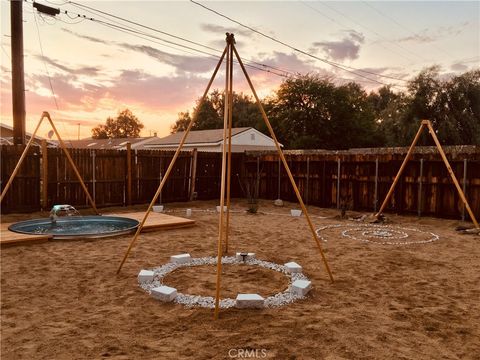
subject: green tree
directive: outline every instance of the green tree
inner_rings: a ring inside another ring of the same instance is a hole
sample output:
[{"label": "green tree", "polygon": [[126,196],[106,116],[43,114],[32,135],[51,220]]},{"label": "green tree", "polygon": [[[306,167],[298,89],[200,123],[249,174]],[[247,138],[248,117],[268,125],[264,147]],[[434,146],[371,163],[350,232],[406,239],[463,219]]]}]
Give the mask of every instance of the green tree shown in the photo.
[{"label": "green tree", "polygon": [[104,125],[100,125],[92,129],[92,137],[97,139],[114,138],[140,137],[140,131],[145,127],[139,120],[129,109],[126,109],[120,112],[119,112],[116,118],[108,117]]},{"label": "green tree", "polygon": [[366,93],[359,85],[351,83],[337,87],[328,79],[321,78],[316,75],[303,75],[295,78],[290,78],[283,82],[272,101],[269,108],[269,114],[281,141],[288,148],[308,149],[312,148],[335,149],[343,149],[351,147],[372,146],[379,142],[373,109]]},{"label": "green tree", "polygon": [[438,114],[434,119],[434,124],[438,132],[439,140],[447,144],[469,144],[480,145],[480,70],[474,70],[452,78],[443,84],[441,94],[439,95],[437,108]]},{"label": "green tree", "polygon": [[[191,130],[197,130],[216,129],[223,128],[224,100],[224,94],[215,89],[202,103],[198,100],[191,117],[188,111],[179,113],[177,120],[170,130],[173,133],[186,130],[191,118],[195,118],[195,122]],[[233,127],[254,127],[261,131],[265,129],[261,115],[254,101],[248,95],[233,93],[232,114],[232,119]]]},{"label": "green tree", "polygon": [[371,92],[368,97],[368,99],[373,109],[378,135],[380,137],[379,142],[376,146],[397,146],[409,140],[404,138],[402,130],[403,119],[407,103],[407,98],[404,92],[394,92],[390,86],[383,86],[376,92]]}]

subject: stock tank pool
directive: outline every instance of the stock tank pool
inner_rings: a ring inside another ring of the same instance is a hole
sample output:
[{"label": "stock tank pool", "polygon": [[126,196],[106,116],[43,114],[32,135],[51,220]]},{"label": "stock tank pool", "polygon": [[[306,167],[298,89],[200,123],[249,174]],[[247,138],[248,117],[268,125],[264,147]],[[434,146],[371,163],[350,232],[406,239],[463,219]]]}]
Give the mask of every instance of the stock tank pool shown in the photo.
[{"label": "stock tank pool", "polygon": [[9,226],[9,230],[14,232],[33,235],[46,234],[52,235],[54,239],[92,238],[100,238],[125,234],[132,232],[138,227],[139,223],[137,220],[123,217],[111,216],[66,216],[55,219],[47,218],[34,219],[15,223]]}]

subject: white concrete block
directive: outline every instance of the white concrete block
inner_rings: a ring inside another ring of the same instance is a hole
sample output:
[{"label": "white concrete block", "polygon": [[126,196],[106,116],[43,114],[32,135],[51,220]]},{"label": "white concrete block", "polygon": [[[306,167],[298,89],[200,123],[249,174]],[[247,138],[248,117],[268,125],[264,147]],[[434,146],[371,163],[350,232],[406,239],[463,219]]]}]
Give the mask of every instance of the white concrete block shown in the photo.
[{"label": "white concrete block", "polygon": [[299,296],[305,296],[311,289],[311,281],[305,280],[298,280],[294,281],[291,287],[291,293],[292,293]]},{"label": "white concrete block", "polygon": [[255,253],[243,252],[237,252],[236,255],[236,260],[241,261],[243,261],[255,259]]},{"label": "white concrete block", "polygon": [[172,263],[181,264],[189,262],[191,259],[191,258],[190,254],[186,253],[184,254],[180,254],[171,256],[170,260]]},{"label": "white concrete block", "polygon": [[301,273],[302,271],[302,267],[298,264],[295,262],[287,262],[289,263],[285,263],[284,265],[289,273]]},{"label": "white concrete block", "polygon": [[153,207],[153,211],[156,212],[163,212],[164,210],[164,206],[162,205],[154,205]]},{"label": "white concrete block", "polygon": [[264,298],[261,296],[257,294],[238,294],[236,300],[236,307],[239,308],[263,308],[264,306]]},{"label": "white concrete block", "polygon": [[291,216],[296,217],[297,217],[301,216],[302,212],[302,210],[292,209],[291,212]]},{"label": "white concrete block", "polygon": [[161,286],[159,287],[153,288],[151,291],[151,295],[155,298],[162,301],[167,302],[173,301],[176,298],[177,294],[177,290],[174,288],[166,286]]},{"label": "white concrete block", "polygon": [[186,209],[186,217],[191,217],[192,215],[192,209],[188,208],[190,209]]},{"label": "white concrete block", "polygon": [[274,205],[277,206],[282,207],[284,205],[283,200],[279,199],[277,199],[274,201]]},{"label": "white concrete block", "polygon": [[[221,210],[221,206],[216,206],[216,210],[219,214]],[[227,206],[224,205],[223,210],[225,213],[227,210]]]},{"label": "white concrete block", "polygon": [[138,282],[140,283],[153,281],[154,277],[154,272],[149,270],[141,270],[139,274],[138,275]]}]

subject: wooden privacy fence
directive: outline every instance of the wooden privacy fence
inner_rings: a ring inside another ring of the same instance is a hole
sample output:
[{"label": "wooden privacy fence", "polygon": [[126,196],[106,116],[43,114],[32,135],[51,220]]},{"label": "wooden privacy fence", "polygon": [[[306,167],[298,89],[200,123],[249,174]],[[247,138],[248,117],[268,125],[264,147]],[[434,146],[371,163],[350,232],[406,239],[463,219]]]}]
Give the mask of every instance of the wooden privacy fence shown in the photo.
[{"label": "wooden privacy fence", "polygon": [[[378,148],[376,149],[354,149],[346,151],[286,151],[286,157],[304,201],[308,204],[324,207],[374,212],[378,210],[390,187],[409,148]],[[435,147],[418,147],[406,167],[386,211],[400,213],[411,213],[453,218],[469,218],[439,153]],[[286,174],[275,153],[257,153],[251,152],[246,154],[244,162],[244,178],[259,179],[259,198],[270,199],[279,198],[293,202],[297,201]],[[453,170],[465,193],[475,215],[480,214],[480,148],[476,146],[444,147]]]},{"label": "wooden privacy fence", "polygon": [[[406,153],[407,148],[386,148],[382,149],[357,149],[346,151],[286,151],[286,157],[296,182],[306,203],[327,208],[342,208],[373,212],[377,210],[396,174]],[[70,149],[70,153],[98,207],[148,203],[152,198],[172,157],[174,152],[151,150],[128,150],[106,150]],[[32,147],[13,184],[2,204],[2,213],[38,211],[43,208],[48,210],[55,204],[67,203],[80,208],[89,206],[85,195],[61,149]],[[435,147],[418,147],[403,174],[387,209],[395,212],[458,218],[466,217],[465,211],[446,169]],[[246,197],[245,191],[258,198],[296,201],[295,195],[276,153],[249,152],[244,154],[234,154],[232,165],[232,197]],[[192,199],[210,200],[218,198],[220,189],[221,153],[208,153],[192,151],[181,153],[158,202],[188,201]],[[480,148],[473,146],[445,147],[447,156],[475,214],[480,214]],[[1,145],[1,183],[3,189],[23,150],[23,146]]]}]

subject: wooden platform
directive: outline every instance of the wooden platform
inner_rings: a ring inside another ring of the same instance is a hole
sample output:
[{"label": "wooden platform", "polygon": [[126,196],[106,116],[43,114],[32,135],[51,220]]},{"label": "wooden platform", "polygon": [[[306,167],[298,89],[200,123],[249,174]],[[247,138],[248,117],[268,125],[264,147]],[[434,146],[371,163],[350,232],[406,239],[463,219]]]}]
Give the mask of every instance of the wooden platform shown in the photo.
[{"label": "wooden platform", "polygon": [[5,245],[31,243],[38,243],[45,242],[52,238],[52,236],[47,234],[45,235],[30,235],[13,232],[8,230],[8,228],[12,223],[2,223],[0,229],[0,243],[3,247]]},{"label": "wooden platform", "polygon": [[[163,230],[180,228],[192,226],[196,223],[194,220],[178,217],[161,213],[157,213],[152,211],[149,215],[146,222],[143,227],[142,232],[147,232],[159,230]],[[109,214],[109,215],[129,218],[137,220],[140,222],[142,221],[145,214],[144,212],[131,212],[133,213]]]},{"label": "wooden platform", "polygon": [[[192,226],[196,223],[194,220],[177,217],[160,213],[151,212],[141,232],[147,232],[180,228]],[[0,229],[0,246],[9,245],[31,244],[49,241],[53,237],[47,234],[45,235],[33,235],[21,234],[7,230],[11,223],[2,223]],[[134,212],[132,213],[110,214],[104,214],[107,216],[109,215],[114,216],[125,217],[135,219],[141,222],[145,214],[144,212]]]}]

